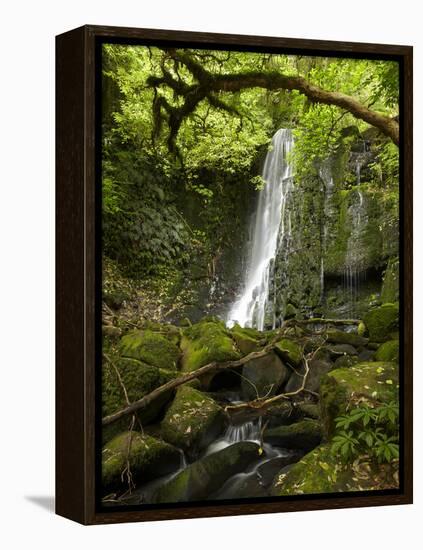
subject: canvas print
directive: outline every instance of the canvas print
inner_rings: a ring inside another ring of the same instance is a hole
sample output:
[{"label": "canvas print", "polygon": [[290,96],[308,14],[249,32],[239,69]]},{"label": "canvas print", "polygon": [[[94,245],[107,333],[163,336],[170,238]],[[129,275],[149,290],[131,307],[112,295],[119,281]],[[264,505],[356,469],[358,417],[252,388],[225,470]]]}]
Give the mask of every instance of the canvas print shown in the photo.
[{"label": "canvas print", "polygon": [[235,501],[399,489],[399,361],[401,345],[399,318],[400,283],[399,218],[399,64],[391,60],[116,44],[102,44],[101,107],[102,338],[101,361],[101,494],[103,506],[143,506],[178,503]]}]

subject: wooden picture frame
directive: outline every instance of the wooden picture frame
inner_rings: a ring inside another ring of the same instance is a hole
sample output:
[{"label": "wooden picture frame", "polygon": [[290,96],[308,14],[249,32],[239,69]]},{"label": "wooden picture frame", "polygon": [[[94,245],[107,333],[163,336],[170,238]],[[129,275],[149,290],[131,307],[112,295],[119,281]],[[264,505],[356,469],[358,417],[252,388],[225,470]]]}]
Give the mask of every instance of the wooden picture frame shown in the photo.
[{"label": "wooden picture frame", "polygon": [[[88,25],[59,35],[56,40],[56,182],[57,258],[56,299],[57,317],[56,350],[56,510],[58,514],[84,524],[96,524],[326,509],[404,504],[412,502],[412,233],[412,47],[406,46],[247,36],[98,26]],[[400,110],[400,160],[401,180],[400,203],[400,287],[401,291],[400,326],[402,339],[400,363],[400,394],[401,433],[400,488],[382,493],[346,493],[331,495],[312,495],[218,503],[210,501],[200,504],[157,505],[142,509],[123,508],[106,510],[99,506],[98,490],[99,418],[99,343],[101,339],[101,295],[99,266],[101,219],[98,190],[100,166],[98,143],[100,128],[99,97],[99,47],[107,41],[129,44],[236,49],[249,51],[297,53],[391,59],[399,62],[401,77]]]}]

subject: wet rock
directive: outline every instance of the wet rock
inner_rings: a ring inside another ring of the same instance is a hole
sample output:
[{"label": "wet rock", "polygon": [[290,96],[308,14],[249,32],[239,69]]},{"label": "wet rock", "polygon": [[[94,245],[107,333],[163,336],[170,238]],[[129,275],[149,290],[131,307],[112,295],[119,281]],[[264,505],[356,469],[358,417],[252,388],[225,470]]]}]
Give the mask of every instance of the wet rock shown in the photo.
[{"label": "wet rock", "polygon": [[122,489],[122,493],[128,488],[122,480],[122,475],[129,464],[131,476],[134,483],[142,483],[169,473],[176,470],[180,466],[181,454],[176,448],[162,441],[135,431],[123,433],[115,437],[104,446],[102,452],[102,487],[105,492]]},{"label": "wet rock", "polygon": [[231,329],[230,333],[237,346],[239,350],[243,356],[248,355],[248,354],[259,350],[265,342],[263,340],[263,333],[250,328],[242,328],[237,324]]},{"label": "wet rock", "polygon": [[302,362],[303,355],[301,347],[293,340],[287,338],[283,338],[274,344],[276,354],[285,362],[293,366],[294,367],[298,367]]},{"label": "wet rock", "polygon": [[398,330],[399,314],[399,308],[398,303],[387,303],[366,313],[364,316],[363,320],[369,332],[369,337],[372,342],[384,342],[392,338],[392,335]]},{"label": "wet rock", "polygon": [[319,422],[307,419],[287,426],[282,426],[275,428],[267,429],[264,433],[264,441],[276,446],[289,449],[296,449],[308,451],[319,445],[322,438],[322,430]]},{"label": "wet rock", "polygon": [[[181,348],[183,352],[181,361],[182,371],[187,372],[192,372],[203,366],[212,362],[223,362],[231,360],[239,359],[241,355],[224,324],[219,321],[206,319],[184,330],[181,342]],[[210,374],[202,378],[203,387],[207,389],[214,375]]]},{"label": "wet rock", "polygon": [[334,360],[335,359],[342,355],[347,355],[354,356],[358,355],[356,348],[349,344],[335,344],[329,348],[330,350],[331,356]]},{"label": "wet rock", "polygon": [[384,343],[379,347],[375,353],[374,358],[377,361],[387,361],[398,362],[399,358],[399,340],[391,340]]},{"label": "wet rock", "polygon": [[305,389],[309,390],[313,392],[318,393],[320,388],[320,381],[322,376],[330,371],[333,367],[332,363],[314,359],[309,362],[309,373],[307,377],[305,385]]},{"label": "wet rock", "polygon": [[158,503],[184,502],[196,500],[203,500],[216,491],[231,477],[240,472],[244,471],[247,466],[259,458],[259,445],[252,442],[240,442],[205,457],[190,465],[161,487],[154,496],[154,501]]},{"label": "wet rock", "polygon": [[261,482],[264,487],[268,487],[272,482],[274,478],[281,470],[287,466],[295,463],[300,460],[304,453],[299,451],[295,451],[290,453],[285,456],[276,457],[269,460],[260,465],[257,469],[258,474]]},{"label": "wet rock", "polygon": [[172,341],[162,334],[151,330],[135,330],[122,337],[120,345],[120,350],[122,357],[137,359],[142,362],[156,367],[167,369],[177,369],[180,354],[180,350]]},{"label": "wet rock", "polygon": [[348,344],[352,346],[357,347],[366,346],[368,339],[355,333],[347,332],[340,331],[340,330],[331,329],[326,332],[327,341],[334,344]]},{"label": "wet rock", "polygon": [[204,448],[216,438],[223,431],[225,419],[223,409],[212,399],[200,391],[188,386],[183,386],[177,389],[175,398],[161,423],[161,434],[164,440],[184,450],[191,457],[195,457],[200,450]]},{"label": "wet rock", "polygon": [[250,360],[243,366],[242,373],[241,389],[243,399],[248,400],[252,400],[261,397],[275,395],[277,391],[289,377],[291,371],[279,358],[275,353],[270,352],[264,356]]},{"label": "wet rock", "polygon": [[345,355],[337,358],[334,364],[334,369],[345,368],[347,368],[359,362],[359,358],[354,356]]},{"label": "wet rock", "polygon": [[[120,381],[115,369],[109,362],[105,361],[102,370],[102,415],[107,416],[118,411],[127,405],[126,397],[123,391],[121,382],[123,382],[130,402],[137,401],[158,387],[173,379],[178,373],[173,370],[160,369],[132,359],[118,358],[113,360],[115,366],[119,373],[121,379]],[[147,407],[137,413],[139,419],[145,424],[155,421],[162,413],[164,407],[173,395],[169,390],[160,396]],[[128,429],[130,418],[126,417],[103,428],[103,441],[107,441],[116,435]]]},{"label": "wet rock", "polygon": [[371,361],[373,358],[375,354],[375,351],[373,350],[368,349],[364,349],[359,353],[358,358],[359,362]]}]

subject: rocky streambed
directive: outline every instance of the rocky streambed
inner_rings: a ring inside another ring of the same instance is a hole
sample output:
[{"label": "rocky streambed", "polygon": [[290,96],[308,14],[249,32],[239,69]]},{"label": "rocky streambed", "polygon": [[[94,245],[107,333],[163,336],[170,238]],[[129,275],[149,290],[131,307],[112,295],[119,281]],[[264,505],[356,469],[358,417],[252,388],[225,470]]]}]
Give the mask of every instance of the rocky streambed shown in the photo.
[{"label": "rocky streambed", "polygon": [[[194,325],[185,327],[151,324],[128,330],[123,326],[105,338],[105,359],[103,369],[103,417],[107,418],[167,383],[179,380],[187,374],[194,373],[191,380],[162,392],[146,406],[103,425],[102,486],[105,504],[145,504],[262,497],[280,495],[387,488],[397,485],[396,466],[386,468],[364,457],[348,463],[331,450],[331,442],[336,433],[335,419],[360,402],[375,407],[398,399],[398,305],[385,304],[370,311],[362,321],[346,322],[319,320],[291,320],[278,330],[261,332],[236,326],[229,330],[219,319],[207,318]],[[197,370],[212,363],[225,368],[211,369],[195,378]]]}]

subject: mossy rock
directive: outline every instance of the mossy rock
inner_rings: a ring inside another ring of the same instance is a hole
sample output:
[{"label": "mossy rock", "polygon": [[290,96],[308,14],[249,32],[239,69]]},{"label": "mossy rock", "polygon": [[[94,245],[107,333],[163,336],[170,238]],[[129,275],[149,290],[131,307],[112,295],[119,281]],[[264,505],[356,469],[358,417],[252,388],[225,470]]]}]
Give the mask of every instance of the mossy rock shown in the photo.
[{"label": "mossy rock", "polygon": [[244,400],[252,400],[261,397],[275,395],[277,391],[284,383],[288,378],[291,372],[284,364],[276,354],[271,351],[264,356],[252,359],[243,365],[241,384],[242,396]]},{"label": "mossy rock", "polygon": [[202,449],[212,442],[223,430],[225,418],[223,410],[214,400],[203,393],[191,387],[185,385],[177,389],[175,398],[165,415],[161,423],[161,432],[163,439],[187,452],[190,457],[194,457]]},{"label": "mossy rock", "polygon": [[338,358],[339,356],[346,355],[354,356],[358,355],[357,349],[353,346],[349,344],[335,344],[329,347],[331,355],[331,357],[334,359]]},{"label": "mossy rock", "polygon": [[181,453],[174,447],[162,441],[136,431],[128,432],[116,436],[102,448],[102,488],[105,493],[115,490],[123,492],[129,489],[121,479],[122,474],[129,463],[132,479],[135,484],[144,483],[152,479],[165,475],[174,471],[181,465]]},{"label": "mossy rock", "polygon": [[157,503],[183,502],[207,499],[212,493],[217,491],[228,479],[238,473],[245,471],[246,467],[259,458],[259,445],[252,442],[240,442],[205,457],[190,465],[157,490],[153,500]]},{"label": "mossy rock", "polygon": [[394,257],[389,260],[383,279],[382,287],[381,292],[381,299],[383,303],[392,303],[397,301],[399,297],[399,261],[398,257]]},{"label": "mossy rock", "polygon": [[318,404],[305,402],[297,405],[297,408],[300,412],[302,414],[306,417],[316,420],[320,418],[320,408]]},{"label": "mossy rock", "polygon": [[181,346],[183,353],[181,361],[182,371],[187,372],[192,372],[205,365],[212,362],[223,362],[231,360],[239,359],[241,355],[224,324],[213,320],[204,320],[184,330],[181,342]]},{"label": "mossy rock", "polygon": [[322,378],[320,388],[320,405],[325,435],[329,440],[335,433],[335,418],[344,414],[349,406],[359,402],[367,402],[375,405],[396,400],[398,396],[398,367],[394,363],[386,362],[364,362],[345,368],[334,369]]},{"label": "mossy rock", "polygon": [[345,368],[346,368],[350,367],[359,362],[358,356],[342,355],[335,360],[334,365],[334,369]]},{"label": "mossy rock", "polygon": [[231,329],[230,333],[233,340],[235,341],[236,345],[243,356],[248,355],[248,354],[259,350],[265,342],[263,342],[263,335],[262,333],[251,328],[242,328],[237,324]]},{"label": "mossy rock", "polygon": [[298,449],[308,451],[320,444],[322,437],[322,432],[320,424],[318,421],[310,419],[306,419],[287,426],[283,426],[267,429],[264,433],[264,441],[276,446],[291,449]]},{"label": "mossy rock", "polygon": [[380,345],[373,358],[377,361],[385,361],[398,362],[399,358],[399,340],[390,340]]},{"label": "mossy rock", "polygon": [[342,492],[399,488],[394,476],[398,468],[397,465],[381,466],[370,462],[364,457],[359,461],[349,464],[342,463],[339,458],[331,453],[330,444],[324,444],[314,449],[286,471],[281,472],[274,478],[271,493],[275,496],[307,495]]},{"label": "mossy rock", "polygon": [[293,340],[287,338],[283,338],[274,344],[275,346],[275,351],[281,358],[281,359],[294,367],[297,367],[301,364],[303,356],[302,349],[298,343]]},{"label": "mossy rock", "polygon": [[326,333],[326,337],[328,342],[335,344],[348,344],[355,347],[360,347],[364,346],[368,343],[368,339],[361,336],[356,333],[348,332],[344,332],[339,330],[333,329],[329,329]]},{"label": "mossy rock", "polygon": [[387,303],[366,313],[363,320],[369,332],[369,337],[372,342],[384,342],[392,338],[392,333],[398,330],[399,314],[399,307],[398,303]]},{"label": "mossy rock", "polygon": [[180,353],[179,347],[163,334],[149,330],[137,330],[129,333],[121,338],[120,348],[121,356],[136,359],[153,366],[165,369],[177,369]]},{"label": "mossy rock", "polygon": [[[168,382],[177,376],[177,372],[162,369],[131,359],[120,358],[115,360],[114,365],[117,369],[121,378],[120,381],[114,368],[105,360],[102,371],[102,416],[107,416],[118,411],[127,405],[126,397],[121,384],[122,380],[125,387],[129,401],[133,402],[138,400],[160,386]],[[148,424],[159,417],[164,406],[171,398],[173,392],[166,392],[155,400],[145,409],[138,411],[137,416],[143,423]],[[130,417],[128,416],[103,428],[103,441],[110,439],[118,433],[124,431],[129,428]]]}]

